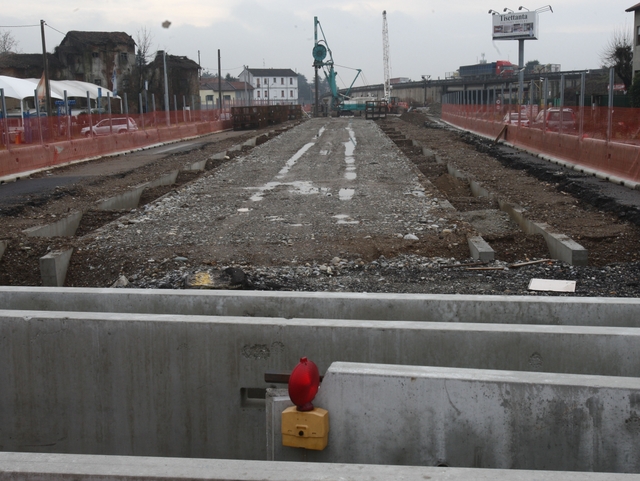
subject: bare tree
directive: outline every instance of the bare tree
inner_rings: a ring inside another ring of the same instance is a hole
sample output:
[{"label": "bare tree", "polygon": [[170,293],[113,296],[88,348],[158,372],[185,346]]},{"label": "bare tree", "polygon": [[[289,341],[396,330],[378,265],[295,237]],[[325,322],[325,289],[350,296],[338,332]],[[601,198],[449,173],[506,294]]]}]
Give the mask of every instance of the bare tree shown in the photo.
[{"label": "bare tree", "polygon": [[129,99],[128,102],[134,110],[138,110],[138,95],[144,91],[145,84],[145,80],[153,80],[149,76],[149,72],[147,66],[154,56],[152,49],[153,36],[145,26],[137,31],[135,40],[137,48],[136,53],[136,61],[134,66],[130,75],[131,81],[130,86],[127,90]]},{"label": "bare tree", "polygon": [[9,31],[0,31],[0,54],[14,52],[17,50],[18,42]]},{"label": "bare tree", "polygon": [[601,56],[603,62],[605,67],[613,67],[616,74],[623,82],[626,90],[629,90],[633,80],[633,69],[632,65],[633,53],[633,40],[632,31],[627,28],[616,28],[613,33]]}]

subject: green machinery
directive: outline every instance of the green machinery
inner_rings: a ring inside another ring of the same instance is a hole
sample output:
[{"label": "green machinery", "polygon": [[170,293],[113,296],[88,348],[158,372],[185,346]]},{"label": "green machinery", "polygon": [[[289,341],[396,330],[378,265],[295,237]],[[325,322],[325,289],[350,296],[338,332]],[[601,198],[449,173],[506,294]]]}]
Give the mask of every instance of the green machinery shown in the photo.
[{"label": "green machinery", "polygon": [[[314,16],[314,45],[312,53],[314,59],[316,96],[316,109],[318,105],[318,70],[322,68],[331,91],[331,97],[329,105],[329,109],[338,112],[338,116],[342,112],[365,111],[365,103],[364,99],[352,99],[349,95],[354,84],[361,72],[361,69],[354,69],[357,73],[351,84],[344,94],[339,92],[336,82],[337,73],[334,68],[334,62],[332,54],[318,18]],[[318,29],[319,27],[322,39],[318,40]]]}]

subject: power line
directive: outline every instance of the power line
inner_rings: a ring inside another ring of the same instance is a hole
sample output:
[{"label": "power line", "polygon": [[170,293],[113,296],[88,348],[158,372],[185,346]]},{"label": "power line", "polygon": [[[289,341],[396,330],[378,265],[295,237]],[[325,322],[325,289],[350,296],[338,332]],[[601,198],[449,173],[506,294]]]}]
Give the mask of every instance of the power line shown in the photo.
[{"label": "power line", "polygon": [[45,26],[46,26],[59,33],[63,35],[64,36],[68,35],[67,34],[56,29],[45,22]]},{"label": "power line", "polygon": [[0,25],[0,28],[14,28],[33,27],[38,27],[41,25],[37,24],[39,25],[10,25],[6,26]]}]

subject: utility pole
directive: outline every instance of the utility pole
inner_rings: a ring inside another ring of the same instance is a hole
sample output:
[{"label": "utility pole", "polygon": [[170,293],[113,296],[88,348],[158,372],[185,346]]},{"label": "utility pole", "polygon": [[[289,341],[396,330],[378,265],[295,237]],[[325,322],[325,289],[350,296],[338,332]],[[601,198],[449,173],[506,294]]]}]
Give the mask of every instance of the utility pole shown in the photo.
[{"label": "utility pole", "polygon": [[46,108],[47,116],[50,117],[51,115],[51,97],[49,77],[48,66],[48,61],[46,49],[45,34],[44,30],[45,20],[40,20],[41,28],[41,35],[43,55],[44,76],[45,80],[45,94]]},{"label": "utility pole", "polygon": [[220,49],[218,49],[218,91],[219,97],[220,113],[222,113],[222,107],[223,103],[222,96],[221,72],[221,60]]},{"label": "utility pole", "polygon": [[163,51],[164,75],[164,94],[165,112],[166,122],[167,126],[170,126],[170,117],[169,104],[168,81],[167,69],[166,56],[166,50]]}]

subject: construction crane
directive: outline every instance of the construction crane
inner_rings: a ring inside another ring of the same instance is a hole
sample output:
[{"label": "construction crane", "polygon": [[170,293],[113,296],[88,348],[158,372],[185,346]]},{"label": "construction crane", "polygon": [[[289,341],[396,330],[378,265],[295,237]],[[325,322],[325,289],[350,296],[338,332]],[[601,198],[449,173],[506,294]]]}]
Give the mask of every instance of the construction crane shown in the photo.
[{"label": "construction crane", "polygon": [[383,14],[383,27],[382,31],[383,43],[384,87],[384,98],[389,104],[391,97],[390,71],[389,60],[389,48],[388,29],[386,13],[386,9]]},{"label": "construction crane", "polygon": [[[331,91],[331,97],[329,105],[329,109],[339,113],[343,110],[356,110],[360,107],[345,108],[345,101],[349,101],[351,90],[361,72],[361,69],[351,69],[358,71],[351,84],[344,94],[339,92],[336,81],[337,73],[334,68],[334,62],[333,57],[320,23],[317,17],[314,17],[314,47],[312,53],[314,59],[316,94],[316,117],[318,114],[318,70],[322,68]],[[318,38],[318,27],[322,36],[322,40]]]}]

